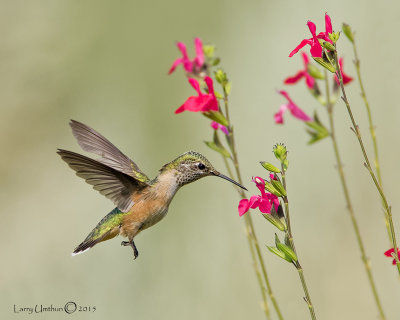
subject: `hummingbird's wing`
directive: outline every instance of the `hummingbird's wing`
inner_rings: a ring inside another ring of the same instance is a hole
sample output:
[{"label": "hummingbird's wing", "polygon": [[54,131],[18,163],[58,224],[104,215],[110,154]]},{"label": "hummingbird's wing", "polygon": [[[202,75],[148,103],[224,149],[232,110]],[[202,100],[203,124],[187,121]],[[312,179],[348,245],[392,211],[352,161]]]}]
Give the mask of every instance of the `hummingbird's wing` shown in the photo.
[{"label": "hummingbird's wing", "polygon": [[143,189],[146,185],[133,177],[106,165],[100,162],[79,154],[66,150],[58,149],[57,152],[61,157],[76,173],[76,175],[84,179],[87,183],[91,184],[93,188],[114,202],[115,205],[123,212],[128,212],[133,205],[132,195],[137,192]]},{"label": "hummingbird's wing", "polygon": [[73,134],[84,151],[91,152],[102,157],[98,161],[116,170],[124,173],[147,185],[150,180],[129,157],[125,155],[108,140],[99,133],[93,129],[84,124],[74,120],[71,120],[70,124]]}]

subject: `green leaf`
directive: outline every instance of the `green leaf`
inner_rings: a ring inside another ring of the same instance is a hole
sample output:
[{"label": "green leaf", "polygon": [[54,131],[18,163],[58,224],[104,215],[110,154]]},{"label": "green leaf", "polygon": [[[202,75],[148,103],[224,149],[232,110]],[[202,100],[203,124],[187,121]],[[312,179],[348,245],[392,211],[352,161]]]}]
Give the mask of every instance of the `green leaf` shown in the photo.
[{"label": "green leaf", "polygon": [[292,263],[292,259],[276,248],[271,246],[267,246],[268,250],[270,251],[279,257],[291,263]]},{"label": "green leaf", "polygon": [[230,158],[230,154],[225,148],[217,146],[215,142],[209,141],[204,141],[207,146],[213,150],[219,153],[223,156],[227,158]]},{"label": "green leaf", "polygon": [[325,138],[329,136],[330,134],[328,130],[322,123],[319,119],[319,118],[316,112],[314,114],[314,121],[312,121],[306,122],[306,125],[311,129],[306,129],[307,133],[311,136],[311,138],[308,143],[308,144],[312,144]]},{"label": "green leaf", "polygon": [[211,64],[213,65],[211,66],[217,66],[220,62],[220,58],[216,58],[214,59],[213,60]]},{"label": "green leaf", "polygon": [[281,243],[278,243],[277,246],[278,250],[284,253],[284,255],[290,257],[291,261],[289,262],[297,262],[298,259],[297,256],[291,248],[285,244]]}]

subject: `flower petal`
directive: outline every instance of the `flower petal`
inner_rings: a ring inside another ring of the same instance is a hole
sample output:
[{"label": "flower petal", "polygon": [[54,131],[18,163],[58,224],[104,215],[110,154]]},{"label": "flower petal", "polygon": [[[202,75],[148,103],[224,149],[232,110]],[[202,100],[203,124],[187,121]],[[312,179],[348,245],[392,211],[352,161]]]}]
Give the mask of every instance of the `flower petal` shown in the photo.
[{"label": "flower petal", "polygon": [[247,199],[241,199],[238,206],[239,216],[241,216],[245,214],[249,209],[250,208],[249,204],[249,200]]},{"label": "flower petal", "polygon": [[309,63],[309,59],[307,53],[303,51],[302,53],[302,57],[304,64],[306,70],[307,70],[307,66]]},{"label": "flower petal", "polygon": [[205,82],[208,88],[208,92],[213,95],[214,95],[213,80],[208,76],[207,75],[204,79]]},{"label": "flower petal", "polygon": [[313,89],[314,87],[315,80],[311,75],[307,74],[306,75],[306,83],[307,87],[310,87],[308,88]]},{"label": "flower petal", "polygon": [[294,84],[298,82],[299,80],[305,76],[305,72],[302,70],[300,71],[295,75],[291,77],[286,78],[284,81],[285,84]]},{"label": "flower petal", "polygon": [[278,112],[274,114],[274,120],[276,124],[283,124],[283,115],[286,110],[287,110],[287,105],[289,104],[282,104]]},{"label": "flower petal", "polygon": [[218,130],[219,126],[219,124],[217,122],[213,121],[211,122],[211,126],[214,130]]},{"label": "flower petal", "polygon": [[306,45],[308,44],[311,45],[311,39],[306,39],[302,40],[300,44],[289,54],[289,57],[291,57],[295,54],[302,48]]},{"label": "flower petal", "polygon": [[269,200],[268,200],[264,198],[260,200],[259,208],[260,212],[264,213],[264,214],[272,212],[271,211],[271,209],[272,205]]},{"label": "flower petal", "polygon": [[257,195],[255,195],[250,198],[249,203],[250,208],[254,209],[258,207],[259,205],[259,203],[261,199],[261,197]]},{"label": "flower petal", "polygon": [[202,67],[205,61],[204,55],[202,42],[200,38],[195,38],[194,40],[196,56],[194,60],[195,64],[200,68]]},{"label": "flower petal", "polygon": [[179,58],[175,60],[172,65],[169,71],[168,70],[168,74],[170,74],[175,71],[176,67],[180,64],[183,63],[183,58]]},{"label": "flower petal", "polygon": [[199,96],[202,96],[203,94],[200,89],[200,87],[199,83],[196,79],[192,78],[189,78],[188,80],[192,87],[195,89]]},{"label": "flower petal", "polygon": [[332,28],[331,19],[330,17],[326,12],[325,17],[325,27],[327,37],[328,35],[329,34],[333,32]]},{"label": "flower petal", "polygon": [[311,118],[302,110],[296,105],[293,103],[289,103],[288,106],[288,108],[293,116],[303,121],[308,122],[306,121],[311,121]]}]

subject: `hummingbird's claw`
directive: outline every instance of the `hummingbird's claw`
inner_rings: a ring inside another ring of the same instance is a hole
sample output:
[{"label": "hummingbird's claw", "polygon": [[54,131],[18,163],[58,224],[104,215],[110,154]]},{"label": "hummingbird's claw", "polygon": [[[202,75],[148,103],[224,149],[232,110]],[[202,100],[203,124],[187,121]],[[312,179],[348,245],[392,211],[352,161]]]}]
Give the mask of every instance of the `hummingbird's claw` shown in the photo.
[{"label": "hummingbird's claw", "polygon": [[139,253],[134,242],[133,243],[133,239],[131,242],[127,241],[123,241],[121,242],[121,246],[131,246],[133,250],[134,254],[134,260],[138,257]]}]

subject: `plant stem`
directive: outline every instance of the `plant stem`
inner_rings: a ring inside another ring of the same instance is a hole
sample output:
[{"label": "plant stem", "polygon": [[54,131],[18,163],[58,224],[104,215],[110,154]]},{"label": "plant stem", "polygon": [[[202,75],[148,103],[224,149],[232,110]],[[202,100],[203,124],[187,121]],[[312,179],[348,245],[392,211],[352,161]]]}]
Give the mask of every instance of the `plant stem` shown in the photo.
[{"label": "plant stem", "polygon": [[[244,218],[246,226],[246,231],[247,237],[249,241],[249,245],[254,247],[263,276],[266,286],[268,295],[270,298],[279,319],[283,320],[283,317],[273,292],[265,266],[260,248],[258,240],[256,236],[254,227],[251,216],[247,213]],[[232,159],[235,169],[237,179],[240,184],[243,184],[242,181],[236,149],[235,145],[233,128],[230,121],[229,112],[228,96],[224,88],[224,96],[225,114],[227,121],[228,119],[229,127],[228,144],[232,154]],[[239,194],[242,199],[246,197],[245,193],[243,189],[238,189]],[[229,168],[228,172],[231,176],[231,178],[234,178]],[[257,264],[253,255],[254,266]],[[227,168],[230,166],[226,163]],[[263,303],[266,304],[266,301]],[[264,289],[262,286],[262,290]]]},{"label": "plant stem", "polygon": [[385,317],[373,277],[369,258],[367,257],[361,234],[351,201],[349,192],[338,147],[335,133],[333,115],[333,106],[330,101],[330,96],[329,83],[327,75],[327,71],[325,69],[325,81],[326,91],[327,109],[329,118],[330,128],[330,135],[332,142],[338,170],[339,175],[344,195],[345,196],[346,206],[349,213],[354,231],[356,235],[357,241],[361,255],[362,260],[365,268],[374,298],[380,314],[380,319],[384,320]]},{"label": "plant stem", "polygon": [[[305,296],[304,299],[308,306],[311,317],[312,320],[316,320],[315,311],[311,299],[307,286],[304,275],[303,269],[300,264],[296,250],[291,229],[288,197],[284,195],[283,199],[285,207],[285,212],[286,222],[287,226],[286,235],[289,241],[289,243],[295,253],[297,257],[297,261],[293,263],[297,270],[300,278]],[[287,193],[286,182],[286,172],[284,166],[282,162],[281,171],[282,183],[285,190]]]},{"label": "plant stem", "polygon": [[394,257],[399,275],[400,275],[400,263],[399,258],[397,253],[398,249],[391,211],[391,208],[387,200],[382,188],[375,175],[370,164],[370,162],[364,146],[359,128],[355,121],[350,105],[345,92],[343,81],[342,74],[338,60],[337,52],[335,49],[334,54],[334,58],[337,70],[336,74],[339,80],[342,93],[343,94],[342,99],[345,104],[350,118],[353,126],[352,130],[355,134],[359,142],[361,150],[365,160],[364,166],[366,167],[369,172],[372,179],[381,197],[384,208],[385,215],[387,220],[389,224],[389,228],[391,241],[395,252]]},{"label": "plant stem", "polygon": [[[372,120],[372,114],[361,77],[360,66],[360,61],[358,57],[357,47],[356,46],[355,39],[353,39],[352,44],[355,58],[354,62],[356,69],[357,76],[359,84],[361,91],[361,95],[363,99],[366,109],[368,117],[370,134],[373,143],[374,155],[374,164],[376,169],[377,179],[382,189],[383,187],[380,166],[378,155],[378,149],[376,136],[375,127]],[[387,230],[389,237],[390,241],[390,232],[391,234],[389,223],[385,215],[385,222]]]}]

